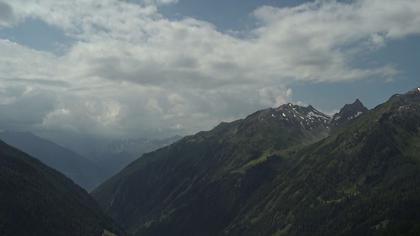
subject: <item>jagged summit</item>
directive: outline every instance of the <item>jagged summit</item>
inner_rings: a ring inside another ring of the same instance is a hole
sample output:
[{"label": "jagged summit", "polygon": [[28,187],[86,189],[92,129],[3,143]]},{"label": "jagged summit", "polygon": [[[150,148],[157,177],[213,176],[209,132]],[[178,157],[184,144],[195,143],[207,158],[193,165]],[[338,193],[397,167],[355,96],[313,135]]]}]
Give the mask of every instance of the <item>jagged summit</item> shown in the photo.
[{"label": "jagged summit", "polygon": [[332,125],[335,126],[339,126],[343,124],[347,123],[352,120],[369,111],[358,98],[352,104],[348,104],[344,105],[344,107],[340,109],[339,113],[336,113],[333,117],[331,121]]},{"label": "jagged summit", "polygon": [[328,128],[331,117],[319,111],[310,105],[305,107],[305,106],[296,105],[291,103],[287,103],[280,106],[276,108],[271,108],[259,111],[249,116],[246,120],[255,120],[256,117],[259,121],[263,121],[267,122],[269,120],[282,123],[286,126],[290,126],[300,128],[307,130],[311,130],[319,128]]},{"label": "jagged summit", "polygon": [[319,111],[312,106],[310,105],[305,107],[288,103],[277,108],[276,110],[280,111],[284,113],[286,118],[297,118],[301,120],[306,120],[304,119],[322,121],[323,123],[327,123],[327,122],[330,118],[329,116]]},{"label": "jagged summit", "polygon": [[364,108],[364,106],[361,101],[357,98],[353,104],[351,105],[363,106]]}]

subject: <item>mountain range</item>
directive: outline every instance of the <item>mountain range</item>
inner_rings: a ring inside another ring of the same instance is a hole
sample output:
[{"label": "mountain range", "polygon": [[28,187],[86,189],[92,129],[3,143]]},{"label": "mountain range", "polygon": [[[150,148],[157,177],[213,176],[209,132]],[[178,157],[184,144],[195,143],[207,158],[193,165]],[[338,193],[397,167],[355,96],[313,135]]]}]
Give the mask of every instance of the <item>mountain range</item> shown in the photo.
[{"label": "mountain range", "polygon": [[394,95],[386,102],[370,110],[366,109],[359,100],[342,108],[338,114],[330,117],[310,106],[305,107],[289,104],[259,111],[243,119],[219,125],[211,130],[186,137],[168,146],[144,155],[95,190],[92,194],[106,212],[133,235],[151,236],[166,235],[195,235],[199,236],[240,235],[276,236],[287,235],[420,235],[420,156],[420,90],[416,89],[405,94]]},{"label": "mountain range", "polygon": [[136,159],[144,153],[150,152],[159,148],[170,144],[181,138],[177,136],[164,139],[148,139],[144,138],[130,139],[116,139],[110,140],[84,139],[80,137],[77,139],[91,147],[87,151],[82,154],[72,150],[73,147],[79,151],[83,150],[64,142],[64,145],[57,144],[56,142],[29,132],[13,131],[2,131],[0,134],[0,139],[10,145],[19,149],[36,158],[48,166],[56,169],[70,178],[88,191],[92,190],[105,180],[118,172],[124,167]]},{"label": "mountain range", "polygon": [[[25,153],[1,141],[0,142],[0,235],[8,236],[39,235],[123,236],[128,234],[136,236],[179,235],[215,236],[230,235],[259,236],[304,235],[420,235],[420,229],[420,128],[420,88],[403,94],[397,94],[370,111],[358,100],[343,107],[338,113],[331,117],[310,106],[299,106],[290,103],[256,112],[243,119],[220,124],[212,130],[185,137],[169,145],[144,155],[94,190],[91,195],[65,176],[47,165],[82,172],[83,165],[90,162],[72,151],[29,133],[1,132],[1,138],[20,147]],[[135,142],[122,142],[110,147],[110,151],[117,152],[135,148]],[[63,169],[63,174],[70,175],[74,172]],[[37,153],[36,159],[26,153]]]}]

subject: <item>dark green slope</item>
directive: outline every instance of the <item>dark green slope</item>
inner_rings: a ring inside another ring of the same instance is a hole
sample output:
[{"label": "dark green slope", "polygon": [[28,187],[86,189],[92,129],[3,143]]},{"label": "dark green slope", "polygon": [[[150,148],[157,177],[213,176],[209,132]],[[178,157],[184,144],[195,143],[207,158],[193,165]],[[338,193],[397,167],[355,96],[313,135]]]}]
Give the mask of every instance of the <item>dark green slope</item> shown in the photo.
[{"label": "dark green slope", "polygon": [[241,212],[225,231],[227,235],[420,235],[420,93],[412,92],[405,95],[394,96],[387,102],[357,120],[344,130],[315,144],[304,148],[296,153],[284,153],[273,158],[275,162],[284,163],[276,168],[277,175],[273,181],[255,192]]},{"label": "dark green slope", "polygon": [[175,144],[147,155],[135,162],[95,191],[94,196],[113,217],[131,232],[144,235],[283,235],[419,235],[420,225],[420,137],[420,92],[411,92],[404,95],[396,95],[384,104],[337,129],[328,137],[319,141],[320,136],[324,137],[328,129],[324,119],[310,121],[323,115],[307,112],[313,117],[300,117],[299,107],[285,105],[278,109],[271,109],[258,112],[243,120],[221,125],[209,132],[205,132],[186,138]]},{"label": "dark green slope", "polygon": [[[289,104],[276,109],[269,109],[257,112],[244,119],[230,123],[223,123],[211,131],[207,132],[201,132],[196,135],[187,137],[176,143],[152,153],[145,155],[92,193],[99,202],[114,218],[131,232],[142,235],[215,235],[234,218],[249,195],[264,181],[263,177],[245,175],[246,170],[261,161],[265,160],[272,149],[282,149],[304,142],[309,143],[324,137],[327,132],[328,117],[310,107],[300,107]],[[237,186],[244,179],[244,185],[239,188]]]},{"label": "dark green slope", "polygon": [[89,236],[101,235],[106,230],[121,233],[121,230],[115,225],[111,219],[104,215],[95,202],[84,189],[83,190],[63,175],[21,152],[0,141],[0,235],[5,236],[26,236],[37,235],[72,236],[76,235]]}]

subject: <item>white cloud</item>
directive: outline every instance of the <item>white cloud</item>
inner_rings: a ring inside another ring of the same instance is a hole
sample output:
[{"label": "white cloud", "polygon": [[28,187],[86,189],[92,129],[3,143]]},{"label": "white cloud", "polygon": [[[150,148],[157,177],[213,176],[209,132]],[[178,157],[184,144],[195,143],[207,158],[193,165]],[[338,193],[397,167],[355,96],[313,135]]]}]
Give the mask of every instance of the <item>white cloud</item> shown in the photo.
[{"label": "white cloud", "polygon": [[220,121],[237,118],[262,107],[275,106],[291,100],[292,91],[287,87],[295,81],[340,81],[362,79],[374,76],[388,79],[397,73],[396,69],[389,65],[367,68],[356,67],[353,63],[361,51],[381,49],[389,41],[420,33],[420,2],[416,0],[361,0],[350,3],[340,3],[333,1],[318,1],[291,8],[262,7],[253,12],[260,26],[251,31],[243,33],[241,38],[220,32],[210,23],[186,17],[180,20],[170,20],[160,15],[158,5],[177,2],[172,0],[143,1],[146,4],[134,4],[126,1],[108,0],[98,2],[85,0],[65,1],[45,0],[33,1],[15,0],[9,4],[18,20],[36,18],[60,28],[76,41],[65,54],[58,56],[51,53],[37,51],[6,40],[0,40],[0,86],[0,97],[8,97],[4,100],[10,107],[23,96],[4,94],[7,89],[16,86],[35,91],[48,91],[54,95],[42,120],[34,119],[32,127],[69,130],[104,134],[151,133],[157,130],[182,130],[189,132],[211,127]]}]

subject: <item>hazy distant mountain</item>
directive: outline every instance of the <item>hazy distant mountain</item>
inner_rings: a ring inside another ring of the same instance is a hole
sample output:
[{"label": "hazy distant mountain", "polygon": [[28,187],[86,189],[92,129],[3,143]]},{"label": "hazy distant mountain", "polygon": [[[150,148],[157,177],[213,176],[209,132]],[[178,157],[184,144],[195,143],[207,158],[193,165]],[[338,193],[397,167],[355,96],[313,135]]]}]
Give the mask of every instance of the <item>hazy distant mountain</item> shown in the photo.
[{"label": "hazy distant mountain", "polygon": [[102,212],[95,201],[91,198],[87,192],[79,187],[63,175],[22,152],[0,141],[0,235],[5,236],[33,236],[38,235],[71,236],[77,235],[84,236],[100,236],[106,231],[113,232],[123,236],[124,234],[121,229],[114,224],[113,221]]},{"label": "hazy distant mountain", "polygon": [[144,138],[128,139],[110,139],[90,136],[88,135],[80,135],[63,132],[49,133],[41,133],[41,136],[28,132],[5,131],[0,133],[0,138],[9,144],[18,148],[39,159],[46,164],[63,173],[88,190],[91,190],[111,176],[115,174],[131,162],[135,160],[145,153],[150,152],[179,140],[179,136],[163,139],[148,139]]},{"label": "hazy distant mountain", "polygon": [[25,132],[15,132],[7,131],[5,132],[0,132],[0,139],[12,146],[13,146],[21,150],[38,159],[45,164],[59,171],[67,176],[86,189],[90,190],[97,186],[100,182],[104,180],[104,173],[90,160],[70,150],[48,140],[39,137],[31,133]]},{"label": "hazy distant mountain", "polygon": [[106,142],[94,151],[91,155],[95,162],[101,169],[107,178],[108,178],[117,173],[126,166],[138,158],[145,153],[147,153],[168,145],[180,139],[182,137],[176,136],[164,139],[147,139],[145,138],[131,139],[111,140]]},{"label": "hazy distant mountain", "polygon": [[[358,102],[342,109],[341,114],[347,117],[341,128],[331,132],[332,119],[311,107],[303,107],[287,104],[275,109],[268,109],[254,113],[245,119],[221,124],[212,130],[187,137],[169,146],[143,156],[94,191],[93,195],[110,215],[133,235],[192,235],[203,236],[226,235],[256,235],[261,236],[292,235],[420,235],[420,123],[420,92],[416,90],[406,94],[393,96],[390,100],[370,111],[363,109]],[[365,115],[357,114],[361,110]]]}]

